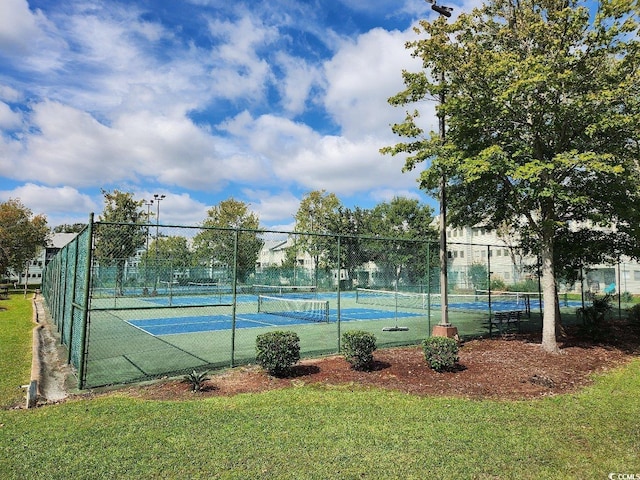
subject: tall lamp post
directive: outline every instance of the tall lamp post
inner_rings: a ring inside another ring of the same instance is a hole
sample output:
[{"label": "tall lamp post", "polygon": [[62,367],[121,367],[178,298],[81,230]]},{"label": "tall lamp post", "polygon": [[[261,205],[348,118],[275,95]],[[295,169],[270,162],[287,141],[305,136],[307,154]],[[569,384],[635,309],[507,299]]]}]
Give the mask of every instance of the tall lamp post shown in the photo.
[{"label": "tall lamp post", "polygon": [[161,195],[159,194],[154,194],[154,199],[157,207],[156,220],[156,230],[155,253],[156,275],[153,293],[157,296],[157,286],[159,281],[158,260],[158,252],[159,230],[160,201],[167,197],[163,194]]},{"label": "tall lamp post", "polygon": [[[452,326],[449,322],[448,309],[448,260],[446,226],[447,228],[446,213],[447,206],[446,197],[446,179],[444,170],[440,180],[440,198],[439,221],[440,247],[440,282],[441,304],[441,319],[440,324],[435,326],[433,330],[433,336],[440,336],[453,337],[457,336],[457,328]],[[452,8],[437,4],[437,0],[426,0],[431,6],[432,10],[436,11],[439,15],[447,18],[451,16]],[[441,110],[438,115],[439,123],[439,133],[441,141],[444,145],[445,139],[445,113]],[[442,107],[445,102],[445,95],[444,88],[442,88],[439,95],[439,101]],[[440,73],[440,85],[444,87],[445,79],[444,68]]]},{"label": "tall lamp post", "polygon": [[146,225],[147,223],[146,232],[146,241],[145,260],[144,269],[145,267],[144,278],[144,283],[143,294],[146,295],[148,294],[148,286],[147,288],[148,280],[148,267],[149,245],[149,227],[150,211],[150,207],[153,205],[154,201],[153,199],[147,201],[143,198],[143,203],[147,208]]}]

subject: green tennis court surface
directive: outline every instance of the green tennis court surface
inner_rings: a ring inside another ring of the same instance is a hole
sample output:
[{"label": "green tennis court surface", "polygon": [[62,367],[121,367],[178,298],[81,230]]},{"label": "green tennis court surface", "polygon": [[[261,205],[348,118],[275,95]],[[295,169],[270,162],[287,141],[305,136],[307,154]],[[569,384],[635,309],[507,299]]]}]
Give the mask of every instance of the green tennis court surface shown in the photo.
[{"label": "green tennis court surface", "polygon": [[[129,320],[128,323],[141,330],[152,335],[156,336],[203,332],[231,329],[233,321],[231,315],[208,315],[206,316],[198,316],[142,319],[136,320]],[[312,317],[306,319],[268,313],[245,313],[236,316],[235,329],[241,329],[263,327],[272,327],[307,324],[318,320]],[[341,309],[340,314],[340,321],[361,321],[376,320],[396,317],[401,318],[421,316],[417,313],[403,312],[391,312],[387,310],[380,310],[364,308]],[[337,322],[338,314],[337,310],[330,310],[329,322]]]}]

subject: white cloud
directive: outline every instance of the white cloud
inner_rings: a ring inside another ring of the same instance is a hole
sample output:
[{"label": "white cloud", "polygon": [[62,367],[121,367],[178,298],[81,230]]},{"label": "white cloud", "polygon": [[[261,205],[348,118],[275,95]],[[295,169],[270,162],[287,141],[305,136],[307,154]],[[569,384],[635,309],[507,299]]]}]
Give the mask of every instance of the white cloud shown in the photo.
[{"label": "white cloud", "polygon": [[[81,193],[77,190],[68,186],[57,188],[53,188],[41,186],[30,183],[25,184],[12,190],[0,191],[0,198],[4,201],[10,198],[19,198],[23,204],[32,210],[36,214],[46,211],[49,218],[49,225],[55,225],[65,222],[52,223],[50,218],[57,218],[62,215],[66,218],[75,218],[74,220],[70,220],[66,223],[85,222],[88,220],[88,212],[94,211],[97,205],[91,197]],[[75,213],[78,217],[72,217]]]},{"label": "white cloud", "polygon": [[0,101],[0,129],[11,130],[17,128],[21,125],[22,121],[22,117],[19,113],[12,111],[10,107],[5,102]]},{"label": "white cloud", "polygon": [[352,140],[343,136],[321,136],[307,126],[279,117],[264,115],[254,120],[248,113],[244,113],[225,125],[229,132],[239,137],[239,141],[247,141],[254,151],[269,159],[271,168],[277,178],[286,185],[297,184],[308,190],[324,189],[339,194],[346,195],[369,190],[380,185],[405,189],[415,185],[416,173],[402,174],[402,160],[381,155],[378,150],[383,144],[381,139],[374,137]]},{"label": "white cloud", "polygon": [[53,26],[40,10],[31,11],[26,0],[3,0],[0,4],[0,55],[10,59],[22,68],[30,70],[46,71],[59,66],[60,50],[64,49],[66,44],[56,33]]},{"label": "white cloud", "polygon": [[34,127],[40,132],[27,138],[25,154],[20,163],[24,166],[15,177],[26,179],[36,179],[50,185],[62,185],[81,186],[100,185],[110,181],[136,178],[122,146],[122,135],[97,121],[89,114],[59,103],[46,101],[34,106],[32,119]]},{"label": "white cloud", "polygon": [[250,203],[250,210],[256,213],[262,222],[270,223],[275,220],[281,220],[294,215],[298,208],[301,200],[287,191],[282,192],[275,194],[268,190],[258,190],[244,189],[243,192]]},{"label": "white cloud", "polygon": [[278,60],[279,66],[284,70],[284,78],[278,84],[282,99],[282,103],[286,111],[292,114],[299,114],[305,111],[307,107],[306,103],[311,89],[314,85],[320,82],[321,77],[321,73],[317,67],[310,64],[305,60],[301,58],[296,58],[282,54],[278,54]]},{"label": "white cloud", "polygon": [[257,48],[266,48],[278,39],[278,33],[275,28],[266,26],[250,16],[245,16],[235,23],[227,21],[212,20],[209,24],[209,29],[212,36],[224,41],[212,50],[213,67],[210,74],[213,89],[218,97],[232,99],[241,98],[254,98],[258,100],[262,99],[267,82],[271,79],[271,69],[267,62],[256,53]]},{"label": "white cloud", "polygon": [[[193,197],[204,191],[202,199],[240,190],[265,222],[288,221],[300,202],[290,191],[325,189],[344,197],[361,194],[393,196],[393,192],[411,192],[417,174],[401,174],[403,159],[381,156],[378,148],[400,141],[391,134],[390,124],[403,120],[405,110],[388,106],[385,99],[402,89],[401,69],[418,70],[420,65],[403,46],[412,33],[375,29],[349,40],[312,18],[320,15],[305,3],[285,4],[292,9],[261,5],[247,10],[231,5],[234,15],[222,20],[208,17],[208,31],[186,32],[193,25],[147,20],[146,4],[127,4],[72,2],[53,8],[31,11],[25,0],[0,0],[0,57],[16,45],[24,50],[23,63],[16,63],[17,79],[0,87],[0,129],[9,131],[0,136],[0,174],[10,179],[45,184],[44,192],[58,192],[63,185],[80,195],[77,190],[127,184],[129,191],[149,190],[148,184],[162,186],[168,196],[163,206],[163,219],[192,224],[203,221],[207,206]],[[293,31],[317,42],[295,50]],[[426,125],[433,120],[433,104],[420,107]],[[47,73],[27,82],[23,71],[35,68]],[[327,126],[317,122],[327,114],[334,120]],[[305,57],[316,44],[322,51]],[[34,183],[28,183],[24,193],[34,192]],[[308,124],[290,119],[312,117]],[[91,209],[102,204],[98,194]],[[321,60],[332,48],[333,58]],[[15,102],[30,99],[16,109]],[[9,20],[16,25],[1,29]],[[220,12],[203,10],[203,16]],[[171,191],[194,190],[180,195]],[[9,4],[8,16],[1,15]],[[326,111],[314,111],[320,105]]]},{"label": "white cloud", "polygon": [[378,28],[359,36],[354,42],[346,41],[330,61],[324,64],[327,86],[325,105],[327,110],[342,128],[342,133],[352,139],[375,135],[388,138],[390,132],[389,125],[403,118],[400,111],[387,103],[388,98],[403,89],[401,74],[403,68],[414,72],[420,69],[420,62],[412,58],[409,51],[404,48],[404,43],[412,37],[408,32],[388,31]]},{"label": "white cloud", "polygon": [[15,102],[22,98],[22,97],[19,91],[7,85],[0,84],[0,100],[11,102]]},{"label": "white cloud", "polygon": [[[200,224],[206,217],[209,206],[195,199],[186,193],[176,194],[162,189],[155,191],[135,191],[134,199],[143,199],[147,202],[153,199],[155,194],[166,196],[160,202],[160,223],[167,225],[187,225],[194,226]],[[158,204],[155,200],[151,206],[143,205],[142,209],[144,212],[148,208],[151,214],[151,223],[155,223],[158,210]]]},{"label": "white cloud", "polygon": [[39,14],[32,13],[26,0],[3,0],[0,4],[0,52],[18,54],[24,55],[32,51],[34,39],[41,38],[43,35],[38,25],[38,18]]}]

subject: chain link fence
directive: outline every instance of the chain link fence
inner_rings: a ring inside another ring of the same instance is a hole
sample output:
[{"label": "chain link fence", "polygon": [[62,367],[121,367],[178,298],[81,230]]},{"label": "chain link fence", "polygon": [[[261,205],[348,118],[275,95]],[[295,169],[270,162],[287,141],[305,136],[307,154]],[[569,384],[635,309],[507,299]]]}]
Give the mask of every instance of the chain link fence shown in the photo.
[{"label": "chain link fence", "polygon": [[[339,353],[342,333],[349,330],[365,330],[374,333],[379,348],[419,344],[441,320],[439,250],[433,241],[175,226],[90,222],[89,226],[53,258],[44,271],[43,295],[69,353],[69,361],[77,370],[80,389],[240,365],[255,362],[256,336],[271,330],[295,331],[300,337],[302,357]],[[452,242],[448,247],[449,319],[463,336],[487,335],[492,312],[515,309],[524,311],[523,328],[538,328],[541,309],[537,263],[514,248]],[[565,308],[576,309],[581,302],[565,303]]]}]

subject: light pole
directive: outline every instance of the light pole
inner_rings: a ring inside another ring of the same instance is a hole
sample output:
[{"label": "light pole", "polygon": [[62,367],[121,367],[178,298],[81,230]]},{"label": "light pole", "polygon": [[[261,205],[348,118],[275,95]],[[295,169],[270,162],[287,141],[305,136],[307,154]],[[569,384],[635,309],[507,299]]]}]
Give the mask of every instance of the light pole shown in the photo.
[{"label": "light pole", "polygon": [[143,294],[146,295],[148,294],[148,286],[147,288],[148,280],[148,267],[149,245],[149,230],[150,208],[152,204],[153,206],[154,200],[152,199],[147,202],[144,198],[143,203],[147,208],[146,225],[147,223],[146,232],[146,244],[145,257],[144,270],[145,268],[144,277],[144,283]]},{"label": "light pole", "polygon": [[[446,226],[447,228],[446,213],[447,206],[446,197],[446,177],[443,169],[440,181],[440,200],[439,219],[440,249],[440,282],[441,304],[441,319],[440,324],[434,327],[433,335],[438,336],[450,336],[452,337],[457,335],[457,329],[449,324],[448,309],[448,260]],[[437,0],[425,0],[430,3],[432,9],[442,16],[447,18],[451,16],[452,8],[437,4]],[[439,135],[443,146],[445,141],[445,115],[442,107],[438,114],[439,124]],[[445,79],[444,68],[441,69],[440,76],[440,84],[441,90],[439,96],[439,100],[441,107],[445,105],[445,93],[444,89]]]},{"label": "light pole", "polygon": [[158,260],[158,252],[159,230],[160,201],[167,197],[163,194],[161,195],[159,194],[154,194],[154,199],[157,207],[156,222],[156,229],[155,252],[156,275],[153,293],[155,295],[157,295],[157,286],[159,281]]}]

